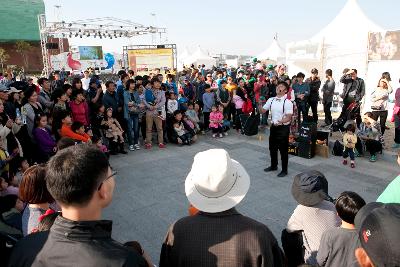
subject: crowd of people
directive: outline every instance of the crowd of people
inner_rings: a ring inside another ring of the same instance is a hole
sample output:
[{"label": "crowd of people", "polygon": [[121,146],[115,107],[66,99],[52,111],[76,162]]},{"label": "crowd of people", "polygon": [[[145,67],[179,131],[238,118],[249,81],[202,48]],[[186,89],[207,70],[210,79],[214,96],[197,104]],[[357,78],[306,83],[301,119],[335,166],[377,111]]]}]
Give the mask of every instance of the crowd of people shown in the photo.
[{"label": "crowd of people", "polygon": [[[159,69],[149,75],[140,76],[131,71],[119,71],[117,83],[110,80],[103,83],[98,75],[85,71],[81,77],[65,77],[56,72],[49,78],[42,77],[37,80],[16,81],[8,77],[0,81],[0,213],[0,236],[8,248],[14,243],[9,266],[77,265],[98,266],[152,266],[152,260],[136,240],[123,245],[111,239],[111,221],[101,221],[102,209],[109,205],[112,199],[116,173],[109,165],[109,155],[124,154],[143,148],[152,149],[154,132],[157,136],[155,144],[165,150],[167,142],[181,146],[195,144],[199,134],[209,134],[213,138],[224,138],[232,128],[239,134],[244,134],[242,116],[252,114],[259,116],[260,128],[270,127],[271,166],[264,170],[268,172],[277,170],[278,161],[277,152],[281,152],[282,170],[278,177],[288,175],[288,139],[290,134],[296,136],[303,121],[318,123],[318,106],[321,90],[327,127],[335,124],[330,112],[336,85],[332,77],[332,70],[326,70],[326,82],[322,85],[316,68],[308,79],[302,72],[289,79],[284,66],[253,65],[232,69],[225,67],[218,69],[206,70],[204,66],[194,67],[179,73],[163,75]],[[295,176],[291,192],[298,204],[282,233],[282,249],[267,226],[241,214],[234,208],[245,196],[250,185],[250,178],[243,166],[231,158],[226,151],[217,149],[199,153],[195,156],[192,168],[186,179],[185,191],[191,205],[190,216],[179,220],[170,227],[161,249],[159,266],[297,266],[305,263],[311,266],[357,266],[357,262],[362,266],[400,266],[400,256],[393,245],[400,238],[399,227],[400,209],[398,204],[367,204],[357,193],[345,191],[335,201],[328,195],[328,182],[322,173],[310,171]],[[355,168],[355,155],[368,151],[372,161],[376,161],[376,154],[382,150],[391,91],[389,74],[384,72],[373,95],[371,110],[361,118],[360,108],[365,92],[365,82],[357,76],[357,70],[347,68],[343,73],[343,111],[336,123],[344,130],[343,164],[347,164],[347,156],[351,159],[350,166]],[[398,188],[400,180],[396,178],[378,200],[385,203],[399,203]],[[400,94],[397,90],[395,110],[400,108]],[[400,144],[400,131],[396,129],[396,146]],[[399,124],[399,114],[394,112],[394,121]],[[4,260],[11,256],[9,248],[5,253]]]}]

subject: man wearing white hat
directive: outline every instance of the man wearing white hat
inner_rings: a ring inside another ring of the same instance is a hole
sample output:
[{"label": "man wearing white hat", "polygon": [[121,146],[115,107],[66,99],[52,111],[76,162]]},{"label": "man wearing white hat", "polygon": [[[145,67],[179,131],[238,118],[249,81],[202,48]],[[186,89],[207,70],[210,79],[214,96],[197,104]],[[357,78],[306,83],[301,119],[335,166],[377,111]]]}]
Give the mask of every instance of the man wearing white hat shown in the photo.
[{"label": "man wearing white hat", "polygon": [[197,154],[194,158],[192,168],[185,181],[185,191],[189,202],[200,211],[194,216],[182,218],[170,226],[165,240],[162,247],[159,267],[172,266],[176,267],[185,266],[198,267],[217,266],[225,267],[240,266],[283,266],[283,252],[279,247],[276,239],[267,226],[250,218],[241,215],[234,207],[242,201],[250,187],[250,178],[246,171],[241,164],[230,158],[229,154],[223,149],[211,149]]}]

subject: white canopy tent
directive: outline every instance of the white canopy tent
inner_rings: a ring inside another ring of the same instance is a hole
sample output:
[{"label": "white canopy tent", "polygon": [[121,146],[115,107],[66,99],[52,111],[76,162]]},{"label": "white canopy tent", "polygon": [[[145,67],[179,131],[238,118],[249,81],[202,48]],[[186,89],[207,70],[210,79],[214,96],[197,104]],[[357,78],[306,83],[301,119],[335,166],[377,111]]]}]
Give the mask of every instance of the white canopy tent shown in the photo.
[{"label": "white canopy tent", "polygon": [[272,42],[268,48],[260,54],[257,57],[258,60],[270,60],[275,62],[276,63],[285,63],[285,51],[279,44],[277,38],[277,36],[275,36]]},{"label": "white canopy tent", "polygon": [[184,63],[186,64],[184,65],[189,65],[193,64],[196,66],[204,64],[206,67],[207,68],[211,68],[211,67],[216,65],[216,59],[215,59],[211,57],[199,47],[198,47],[196,51],[189,57],[185,59]]},{"label": "white canopy tent", "polygon": [[189,51],[187,47],[185,47],[183,51],[183,52],[178,54],[178,71],[184,70],[183,69],[183,65],[185,65],[186,61],[186,59],[190,58],[190,56],[191,56]]},{"label": "white canopy tent", "polygon": [[287,62],[290,72],[294,73],[298,71],[309,72],[313,66],[322,69],[332,69],[337,80],[344,68],[356,68],[360,76],[365,76],[367,68],[367,59],[368,33],[372,31],[382,31],[382,28],[377,25],[367,17],[361,9],[356,0],[348,0],[345,6],[331,23],[330,23],[318,33],[308,40],[294,43],[289,43],[286,48]]}]

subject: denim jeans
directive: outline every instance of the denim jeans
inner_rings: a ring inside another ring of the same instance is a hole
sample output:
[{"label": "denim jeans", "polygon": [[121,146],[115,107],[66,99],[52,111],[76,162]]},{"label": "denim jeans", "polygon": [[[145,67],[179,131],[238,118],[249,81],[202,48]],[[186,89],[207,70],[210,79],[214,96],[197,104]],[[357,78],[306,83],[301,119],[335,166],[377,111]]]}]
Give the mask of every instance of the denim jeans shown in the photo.
[{"label": "denim jeans", "polygon": [[138,144],[139,134],[139,119],[138,114],[134,114],[136,115],[130,115],[129,119],[126,119],[128,127],[127,131],[127,135],[129,144],[130,145]]}]

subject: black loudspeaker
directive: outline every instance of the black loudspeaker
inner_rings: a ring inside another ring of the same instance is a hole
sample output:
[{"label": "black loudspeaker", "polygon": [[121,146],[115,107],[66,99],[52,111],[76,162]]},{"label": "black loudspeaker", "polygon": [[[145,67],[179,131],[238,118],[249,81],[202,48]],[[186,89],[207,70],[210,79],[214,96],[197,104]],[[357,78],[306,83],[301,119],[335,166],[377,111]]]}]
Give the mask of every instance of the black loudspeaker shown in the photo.
[{"label": "black loudspeaker", "polygon": [[298,145],[298,156],[303,158],[310,159],[314,157],[315,153],[315,144],[310,142],[299,142]]},{"label": "black loudspeaker", "polygon": [[165,45],[157,45],[157,48],[165,48]]},{"label": "black loudspeaker", "polygon": [[46,43],[46,49],[50,50],[53,49],[59,49],[59,44],[57,43]]}]

